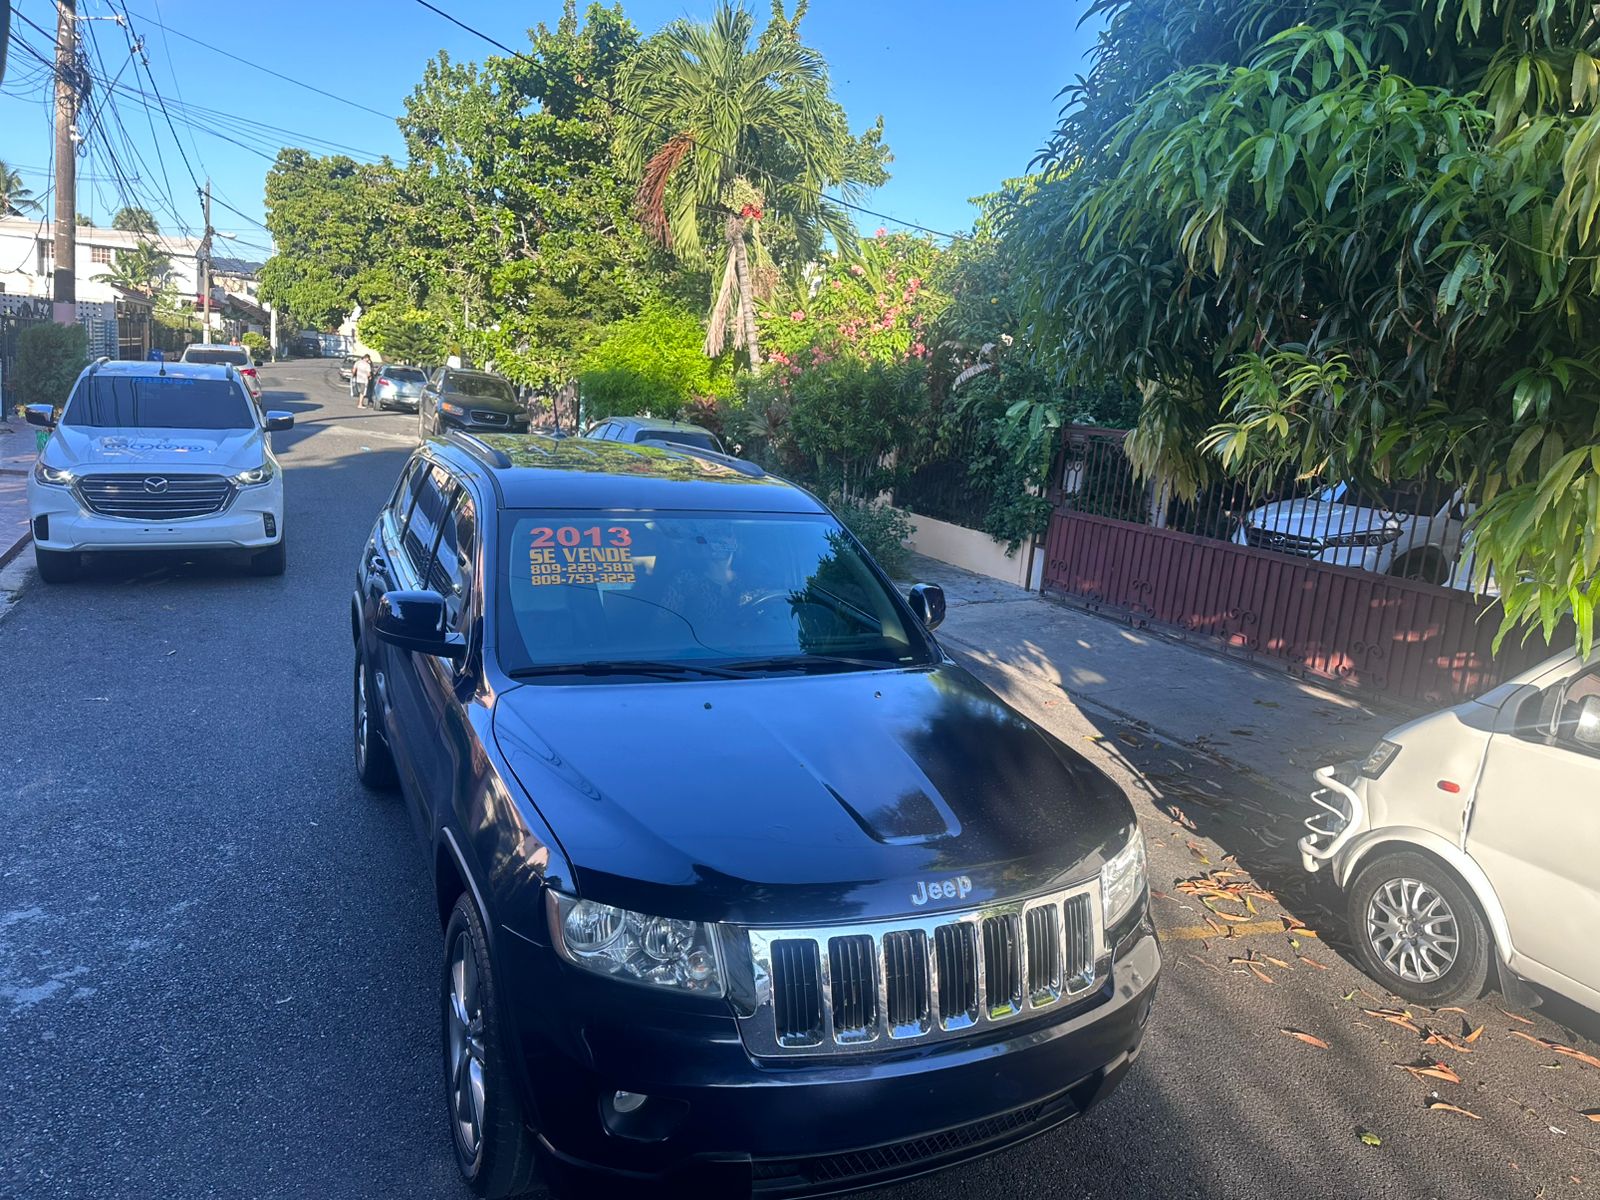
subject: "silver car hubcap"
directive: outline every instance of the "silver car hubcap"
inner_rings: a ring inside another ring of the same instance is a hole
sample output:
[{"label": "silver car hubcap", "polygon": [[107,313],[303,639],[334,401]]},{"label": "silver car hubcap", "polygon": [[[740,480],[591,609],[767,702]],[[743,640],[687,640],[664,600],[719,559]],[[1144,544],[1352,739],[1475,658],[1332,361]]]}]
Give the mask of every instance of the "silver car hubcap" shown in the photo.
[{"label": "silver car hubcap", "polygon": [[367,756],[368,722],[368,709],[365,688],[365,670],[358,660],[356,669],[355,730],[356,752],[359,765],[364,767]]},{"label": "silver car hubcap", "polygon": [[468,935],[464,930],[452,942],[449,963],[450,993],[446,1017],[447,1031],[447,1068],[450,1072],[449,1089],[452,1114],[458,1139],[468,1157],[476,1157],[481,1142],[485,1099],[483,1027],[478,974]]},{"label": "silver car hubcap", "polygon": [[1411,983],[1431,983],[1440,979],[1455,965],[1459,944],[1459,932],[1455,916],[1444,898],[1427,884],[1407,877],[1388,881],[1374,893],[1367,910],[1367,937],[1378,958],[1397,976]]}]

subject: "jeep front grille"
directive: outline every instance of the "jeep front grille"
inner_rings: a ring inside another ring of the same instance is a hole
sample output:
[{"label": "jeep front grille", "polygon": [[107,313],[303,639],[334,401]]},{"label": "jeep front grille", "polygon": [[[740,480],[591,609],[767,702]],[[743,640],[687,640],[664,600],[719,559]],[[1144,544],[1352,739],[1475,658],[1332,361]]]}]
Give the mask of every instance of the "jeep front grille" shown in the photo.
[{"label": "jeep front grille", "polygon": [[971,910],[842,927],[747,930],[756,984],[756,1011],[739,1019],[746,1046],[756,1055],[840,1054],[948,1038],[1007,1020],[1041,1012],[1066,999],[1082,997],[1094,987],[1104,947],[1097,882],[1062,893]]}]

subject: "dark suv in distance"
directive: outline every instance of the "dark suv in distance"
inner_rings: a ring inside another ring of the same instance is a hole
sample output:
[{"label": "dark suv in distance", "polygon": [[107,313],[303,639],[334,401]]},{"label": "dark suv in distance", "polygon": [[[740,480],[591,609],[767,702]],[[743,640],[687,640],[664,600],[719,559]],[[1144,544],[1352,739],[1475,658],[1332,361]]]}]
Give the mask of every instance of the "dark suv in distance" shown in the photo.
[{"label": "dark suv in distance", "polygon": [[1114,783],[955,664],[931,635],[945,609],[941,590],[920,584],[902,598],[853,537],[812,495],[733,458],[584,439],[453,435],[424,442],[405,469],[360,558],[351,599],[355,768],[369,787],[399,786],[429,853],[444,950],[439,984],[446,1107],[460,1172],[480,1195],[515,1195],[541,1179],[562,1195],[800,1195],[869,1187],[998,1150],[1070,1120],[1107,1095],[1140,1052],[1161,960],[1148,908],[1143,841],[1128,800]]},{"label": "dark suv in distance", "polygon": [[491,373],[460,368],[440,367],[422,385],[418,407],[420,437],[455,429],[478,432],[526,432],[529,424],[528,412],[507,380]]}]

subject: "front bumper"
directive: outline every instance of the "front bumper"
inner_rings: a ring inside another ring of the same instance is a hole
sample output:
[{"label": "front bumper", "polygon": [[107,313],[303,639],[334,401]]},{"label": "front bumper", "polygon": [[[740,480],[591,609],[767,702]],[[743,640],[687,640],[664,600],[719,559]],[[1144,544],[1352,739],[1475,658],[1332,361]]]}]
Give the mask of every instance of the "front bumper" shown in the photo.
[{"label": "front bumper", "polygon": [[1303,868],[1312,873],[1319,871],[1323,863],[1333,860],[1365,825],[1366,817],[1365,803],[1359,793],[1357,768],[1355,763],[1340,763],[1318,769],[1313,775],[1323,786],[1313,791],[1310,798],[1322,811],[1306,819],[1304,823],[1311,832],[1298,842]]},{"label": "front bumper", "polygon": [[[72,488],[42,485],[30,477],[28,486],[29,508],[36,548],[66,552],[136,551],[174,549],[218,550],[241,549],[255,550],[273,546],[284,536],[282,474],[266,485],[238,490],[226,508],[218,514],[159,522],[97,515],[84,509]],[[274,533],[267,534],[269,515]]]},{"label": "front bumper", "polygon": [[[1147,917],[1123,939],[1103,986],[1058,1016],[967,1040],[824,1059],[752,1059],[741,1042],[733,1016],[694,1006],[642,1005],[635,989],[609,980],[578,977],[515,936],[502,941],[510,961],[501,973],[513,998],[534,985],[548,1016],[563,1028],[555,1042],[538,1035],[523,1038],[530,1115],[541,1137],[547,1177],[568,1195],[606,1194],[620,1182],[657,1194],[716,1196],[833,1194],[911,1177],[1014,1145],[1085,1112],[1115,1087],[1139,1052],[1160,968],[1160,950]],[[621,1117],[610,1104],[618,1089],[650,1097],[639,1111]]]}]

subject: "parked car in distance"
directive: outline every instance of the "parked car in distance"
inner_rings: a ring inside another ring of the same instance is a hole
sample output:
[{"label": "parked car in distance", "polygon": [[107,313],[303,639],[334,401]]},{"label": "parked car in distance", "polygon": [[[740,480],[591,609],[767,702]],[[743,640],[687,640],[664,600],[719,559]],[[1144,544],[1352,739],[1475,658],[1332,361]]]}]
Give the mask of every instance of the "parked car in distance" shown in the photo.
[{"label": "parked car in distance", "polygon": [[346,383],[350,381],[356,359],[354,355],[345,355],[341,359],[337,368],[338,375],[341,381]]},{"label": "parked car in distance", "polygon": [[945,615],[942,591],[922,584],[901,597],[848,531],[810,494],[738,460],[600,440],[452,433],[417,449],[375,525],[355,572],[351,602],[355,771],[368,786],[399,784],[426,844],[445,949],[439,985],[448,1120],[460,1172],[481,1195],[508,1196],[530,1186],[535,1160],[562,1195],[715,1196],[855,1190],[986,1154],[1070,1120],[1110,1093],[1139,1053],[1162,961],[1148,908],[1143,838],[1123,790],[1076,752],[1012,708],[943,652],[931,632]]},{"label": "parked car in distance", "polygon": [[295,355],[303,357],[322,357],[322,348],[320,340],[314,337],[299,337],[293,344],[293,351]]},{"label": "parked car in distance", "polygon": [[1313,496],[1272,502],[1247,513],[1232,540],[1237,543],[1334,564],[1441,584],[1447,581],[1459,554],[1466,513],[1459,492],[1449,483],[1402,481],[1364,491],[1349,483],[1336,484]]},{"label": "parked car in distance", "polygon": [[1388,733],[1362,762],[1327,766],[1314,773],[1322,788],[1313,797],[1323,811],[1306,822],[1312,832],[1300,842],[1303,865],[1312,872],[1328,864],[1333,879],[1346,892],[1352,941],[1369,973],[1390,991],[1419,1004],[1438,1006],[1477,995],[1497,968],[1502,990],[1515,992],[1526,980],[1596,1011],[1600,1004],[1600,815],[1600,656],[1585,662],[1571,653],[1559,655],[1473,700],[1412,721]]},{"label": "parked car in distance", "polygon": [[195,343],[186,347],[181,358],[181,362],[232,366],[244,378],[246,386],[254,400],[259,401],[261,397],[261,388],[251,353],[248,348],[241,345],[227,345]]},{"label": "parked car in distance", "polygon": [[723,445],[713,432],[701,426],[684,422],[634,416],[610,418],[600,421],[583,436],[589,438],[630,443],[656,442],[677,444],[696,449],[725,453]]},{"label": "parked car in distance", "polygon": [[421,368],[403,365],[385,364],[375,369],[374,390],[374,400],[379,410],[402,409],[416,412],[427,376]]},{"label": "parked car in distance", "polygon": [[286,412],[262,412],[231,367],[196,363],[116,362],[101,359],[79,375],[58,422],[49,404],[27,407],[28,423],[53,430],[28,481],[29,511],[38,570],[45,582],[65,582],[77,574],[83,553],[179,549],[246,551],[256,575],[282,575],[286,561],[282,478],[267,434],[293,427],[293,416]]},{"label": "parked car in distance", "polygon": [[487,432],[526,432],[530,423],[527,409],[517,398],[510,381],[487,372],[446,366],[440,368],[424,383],[419,400],[419,436],[424,437],[451,429]]}]

